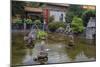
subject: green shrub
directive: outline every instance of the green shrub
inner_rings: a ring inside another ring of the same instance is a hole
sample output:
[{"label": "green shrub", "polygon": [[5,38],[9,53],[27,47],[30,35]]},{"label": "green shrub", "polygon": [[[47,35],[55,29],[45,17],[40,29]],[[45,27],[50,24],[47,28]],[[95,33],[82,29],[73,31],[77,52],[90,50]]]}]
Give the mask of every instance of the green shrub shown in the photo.
[{"label": "green shrub", "polygon": [[50,16],[48,20],[49,23],[54,21],[54,16]]},{"label": "green shrub", "polygon": [[65,18],[66,23],[71,23],[74,15],[72,12],[67,12]]},{"label": "green shrub", "polygon": [[35,19],[34,24],[39,25],[41,24],[41,21],[40,20],[36,20]]},{"label": "green shrub", "polygon": [[83,23],[84,21],[84,26],[87,26],[87,24],[89,21],[90,17],[95,17],[96,15],[96,11],[94,10],[89,10],[85,11],[82,15]]},{"label": "green shrub", "polygon": [[27,24],[32,24],[33,23],[31,19],[27,19],[23,21]]},{"label": "green shrub", "polygon": [[22,19],[16,19],[16,23],[18,24],[22,24]]},{"label": "green shrub", "polygon": [[47,33],[44,31],[39,30],[37,33],[37,38],[42,39],[42,38],[47,36]]},{"label": "green shrub", "polygon": [[48,27],[51,32],[57,31],[56,30],[60,27],[66,28],[65,27],[65,23],[63,22],[52,22],[48,24]]},{"label": "green shrub", "polygon": [[84,28],[82,19],[75,16],[72,21],[71,26],[72,26],[72,30],[76,33],[82,32]]}]

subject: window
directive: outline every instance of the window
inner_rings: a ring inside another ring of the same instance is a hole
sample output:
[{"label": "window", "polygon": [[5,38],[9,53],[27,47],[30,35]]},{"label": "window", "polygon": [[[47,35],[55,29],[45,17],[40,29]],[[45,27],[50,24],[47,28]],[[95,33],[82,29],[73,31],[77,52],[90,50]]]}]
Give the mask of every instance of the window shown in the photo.
[{"label": "window", "polygon": [[63,21],[63,14],[61,14],[60,19],[60,21]]}]

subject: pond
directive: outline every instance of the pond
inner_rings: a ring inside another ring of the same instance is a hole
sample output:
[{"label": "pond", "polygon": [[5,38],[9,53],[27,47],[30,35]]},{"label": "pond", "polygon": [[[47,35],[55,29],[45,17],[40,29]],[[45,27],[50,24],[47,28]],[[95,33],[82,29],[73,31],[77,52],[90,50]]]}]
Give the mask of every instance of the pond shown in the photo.
[{"label": "pond", "polygon": [[[47,50],[48,55],[48,59],[47,64],[61,63],[74,62],[89,61],[95,61],[96,59],[96,48],[95,41],[93,40],[89,40],[89,41],[82,38],[75,37],[75,46],[72,48],[67,48],[66,45],[68,44],[68,40],[67,36],[63,36],[60,34],[54,33],[50,33],[48,36],[47,40],[45,40],[45,44],[44,45],[48,51]],[[33,65],[40,64],[38,63],[33,60],[37,55],[39,51],[39,48],[38,47],[41,43],[41,41],[37,40],[35,43],[35,44],[34,48],[30,48],[32,49],[25,47],[24,39],[23,41],[24,34],[23,36],[24,33],[12,33],[12,48],[11,50],[12,54],[11,52],[12,56],[11,55],[12,60],[11,58],[12,65]]]}]

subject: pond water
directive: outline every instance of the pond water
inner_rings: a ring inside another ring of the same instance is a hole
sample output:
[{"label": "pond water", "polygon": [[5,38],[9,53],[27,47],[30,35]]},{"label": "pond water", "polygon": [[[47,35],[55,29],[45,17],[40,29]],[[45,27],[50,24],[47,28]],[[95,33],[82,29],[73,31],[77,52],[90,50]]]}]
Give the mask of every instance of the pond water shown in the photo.
[{"label": "pond water", "polygon": [[[61,36],[63,37],[59,37],[59,35],[50,34],[49,38],[46,40],[44,45],[46,48],[48,55],[48,59],[47,64],[62,63],[72,62],[87,61],[95,61],[96,57],[96,47],[94,41],[92,40],[87,41],[87,40],[80,38],[75,38],[75,46],[72,48],[67,48],[66,46],[67,44],[68,38],[64,36],[65,37]],[[33,60],[37,55],[39,52],[39,47],[41,44],[41,42],[40,41],[36,41],[35,44],[34,48],[26,48],[23,40],[23,33],[15,33],[11,35],[13,36],[12,39],[12,60],[11,60],[13,65],[33,65],[40,64],[38,63]],[[54,36],[55,37],[50,37],[50,36]]]}]

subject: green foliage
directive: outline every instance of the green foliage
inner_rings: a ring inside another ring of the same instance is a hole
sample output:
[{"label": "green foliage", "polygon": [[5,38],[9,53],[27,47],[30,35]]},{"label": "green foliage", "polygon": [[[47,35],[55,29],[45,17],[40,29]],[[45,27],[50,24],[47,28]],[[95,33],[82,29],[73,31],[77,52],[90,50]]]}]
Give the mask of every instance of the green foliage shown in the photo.
[{"label": "green foliage", "polygon": [[66,23],[71,23],[74,15],[72,12],[68,12],[67,14],[66,12],[66,18],[65,16]]},{"label": "green foliage", "polygon": [[96,15],[96,11],[94,10],[89,10],[85,11],[82,15],[82,17],[84,24],[84,26],[87,26],[88,20],[89,22],[90,17],[95,17]]},{"label": "green foliage", "polygon": [[37,25],[40,25],[41,23],[41,21],[39,20],[35,20],[33,23]]},{"label": "green foliage", "polygon": [[44,6],[44,3],[32,2],[31,1],[32,7],[40,7]]},{"label": "green foliage", "polygon": [[23,1],[12,1],[12,15],[15,16],[16,14],[20,14],[23,15],[24,13],[24,7],[26,3]]},{"label": "green foliage", "polygon": [[23,21],[27,24],[32,24],[33,23],[31,19],[27,19]]},{"label": "green foliage", "polygon": [[18,24],[22,24],[22,22],[23,24],[22,19],[16,19],[16,23]]},{"label": "green foliage", "polygon": [[75,17],[76,16],[81,17],[82,13],[86,10],[84,9],[83,8],[82,10],[81,5],[70,5],[68,9],[68,11],[73,13]]},{"label": "green foliage", "polygon": [[60,27],[66,28],[65,27],[65,23],[63,22],[52,22],[48,24],[48,27],[50,31],[54,32],[55,31]]},{"label": "green foliage", "polygon": [[48,22],[49,20],[49,23],[54,21],[54,16],[50,16]]},{"label": "green foliage", "polygon": [[37,38],[40,39],[41,39],[47,36],[47,33],[44,31],[38,30],[37,34]]},{"label": "green foliage", "polygon": [[80,7],[82,6],[78,5],[70,5],[67,12],[66,11],[66,16],[65,17],[66,23],[71,23],[73,19],[74,15],[75,16],[81,17],[82,14],[85,10]]},{"label": "green foliage", "polygon": [[71,26],[72,26],[72,30],[76,33],[82,32],[84,28],[82,19],[75,16],[72,21]]},{"label": "green foliage", "polygon": [[32,24],[32,20],[30,19],[23,19],[25,20],[20,19],[16,19],[16,23],[19,24],[23,24],[24,23],[28,24]]},{"label": "green foliage", "polygon": [[26,6],[30,5],[30,7],[43,7],[44,5],[44,3],[29,2],[19,1],[12,1],[12,15],[15,16],[17,15],[15,14],[20,14],[21,16],[25,16],[24,13],[25,15],[24,6]]}]

